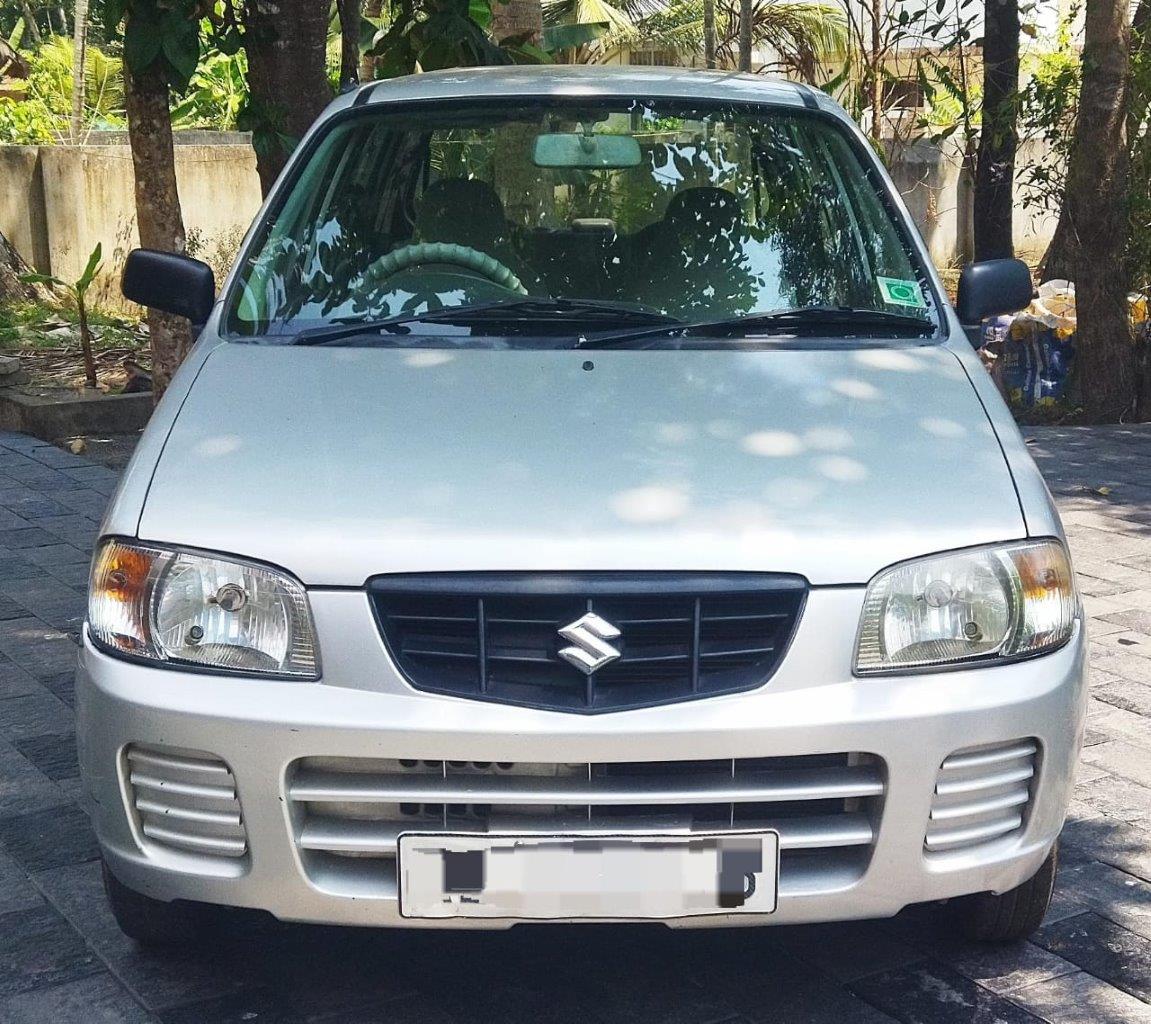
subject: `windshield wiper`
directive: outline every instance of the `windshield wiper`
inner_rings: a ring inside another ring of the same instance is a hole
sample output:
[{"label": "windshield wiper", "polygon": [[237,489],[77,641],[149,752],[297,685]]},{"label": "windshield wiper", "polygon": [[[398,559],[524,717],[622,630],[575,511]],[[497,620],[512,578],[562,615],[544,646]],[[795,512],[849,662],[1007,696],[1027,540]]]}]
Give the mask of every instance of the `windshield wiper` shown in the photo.
[{"label": "windshield wiper", "polygon": [[806,334],[831,334],[847,337],[866,332],[854,329],[879,328],[913,336],[927,335],[935,329],[932,322],[923,318],[881,310],[852,307],[808,306],[709,320],[660,325],[581,339],[576,347],[585,348],[613,347],[635,341],[670,335],[728,337],[740,334],[802,332]]},{"label": "windshield wiper", "polygon": [[424,323],[462,325],[503,323],[510,324],[550,323],[577,321],[581,324],[623,327],[645,325],[680,325],[682,321],[662,313],[642,309],[623,303],[585,299],[551,299],[544,297],[526,297],[479,304],[455,306],[375,320],[368,319],[351,323],[338,324],[301,331],[291,339],[292,345],[323,345],[358,336],[386,332],[407,333],[403,328]]}]

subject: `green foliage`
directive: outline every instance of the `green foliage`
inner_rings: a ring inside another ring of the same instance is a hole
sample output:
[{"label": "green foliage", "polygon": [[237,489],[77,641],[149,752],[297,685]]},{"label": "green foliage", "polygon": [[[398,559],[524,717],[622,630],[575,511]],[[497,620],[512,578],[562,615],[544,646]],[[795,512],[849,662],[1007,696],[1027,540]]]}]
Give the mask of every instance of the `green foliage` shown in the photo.
[{"label": "green foliage", "polygon": [[[51,36],[35,52],[23,54],[28,63],[30,72],[24,99],[0,101],[0,143],[36,145],[50,144],[68,135],[72,106],[72,84],[74,53],[71,40],[61,36]],[[92,45],[86,48],[85,61],[86,88],[83,127],[85,131],[124,126],[122,62]]]},{"label": "green foliage", "polygon": [[213,52],[200,64],[190,81],[186,94],[172,109],[173,126],[179,129],[199,128],[224,131],[237,129],[241,117],[248,103],[247,63],[244,51],[233,54]]},{"label": "green foliage", "polygon": [[98,242],[90,254],[84,270],[75,281],[68,282],[52,275],[36,273],[22,275],[20,281],[29,284],[50,284],[56,287],[64,289],[69,292],[70,296],[78,305],[82,304],[87,292],[102,264],[102,244]]},{"label": "green foliage", "polygon": [[97,387],[98,382],[93,353],[93,343],[86,301],[87,292],[102,266],[102,245],[98,242],[91,252],[85,267],[80,276],[74,282],[66,282],[55,276],[42,274],[30,274],[21,276],[21,280],[30,284],[51,284],[66,290],[74,303],[77,312],[81,346],[85,369],[86,385],[91,388]]},{"label": "green foliage", "polygon": [[39,100],[26,99],[24,100],[0,100],[0,144],[23,145],[46,145],[56,141],[56,119],[50,110]]},{"label": "green foliage", "polygon": [[539,48],[520,40],[504,40],[499,44],[490,37],[487,30],[491,22],[491,0],[423,0],[423,3],[408,5],[397,10],[393,21],[377,33],[368,52],[376,57],[379,77],[388,78],[415,72],[461,67],[543,62],[547,60],[546,54]]},{"label": "green foliage", "polygon": [[206,47],[222,53],[235,54],[241,45],[240,33],[230,18],[204,19],[204,0],[97,0],[104,29],[108,37],[122,40],[125,65],[135,75],[157,68],[176,92],[181,93],[187,89],[197,69],[201,53],[201,33],[206,32]]},{"label": "green foliage", "polygon": [[[30,59],[29,95],[42,100],[53,113],[67,117],[71,115],[74,59],[73,40],[60,36],[53,36],[44,42]],[[94,127],[123,124],[124,97],[121,60],[106,54],[97,47],[89,45],[85,51],[85,118]]]},{"label": "green foliage", "polygon": [[1021,179],[1021,200],[1024,205],[1040,211],[1057,213],[1062,201],[1066,170],[1077,112],[1081,72],[1080,56],[1068,21],[1059,27],[1054,46],[1028,58],[1028,83],[1022,91],[1020,109],[1020,132],[1022,137],[1040,140],[1050,149],[1051,158],[1026,167]]}]

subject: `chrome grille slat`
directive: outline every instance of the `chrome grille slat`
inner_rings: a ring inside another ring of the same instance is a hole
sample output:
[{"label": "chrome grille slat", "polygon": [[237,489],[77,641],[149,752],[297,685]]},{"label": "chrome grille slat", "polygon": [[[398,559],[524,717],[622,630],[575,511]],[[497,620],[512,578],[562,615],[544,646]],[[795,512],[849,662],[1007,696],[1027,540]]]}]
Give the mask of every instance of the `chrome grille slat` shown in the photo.
[{"label": "chrome grille slat", "polygon": [[223,760],[205,752],[133,747],[125,752],[125,777],[129,801],[135,813],[141,835],[159,846],[185,853],[232,859],[242,858],[247,852],[246,831],[233,775]]},{"label": "chrome grille slat", "polygon": [[957,751],[944,760],[940,767],[924,839],[924,848],[931,853],[965,849],[1008,836],[1023,828],[1037,768],[1038,742],[1033,739],[1025,739]]},{"label": "chrome grille slat", "polygon": [[289,769],[287,791],[296,841],[306,871],[325,887],[358,896],[395,881],[377,864],[395,861],[399,836],[406,832],[542,833],[552,835],[656,834],[775,829],[781,835],[781,891],[837,886],[866,869],[876,837],[885,787],[883,762],[864,753],[675,762],[547,763],[321,757],[299,760]]}]

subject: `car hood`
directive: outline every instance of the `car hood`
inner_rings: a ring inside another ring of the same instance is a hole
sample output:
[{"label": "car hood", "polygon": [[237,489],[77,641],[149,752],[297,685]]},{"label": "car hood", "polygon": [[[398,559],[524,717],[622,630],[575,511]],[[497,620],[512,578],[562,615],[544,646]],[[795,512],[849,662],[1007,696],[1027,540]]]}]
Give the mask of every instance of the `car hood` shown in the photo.
[{"label": "car hood", "polygon": [[793,572],[817,584],[864,583],[885,565],[925,553],[1023,536],[1026,530],[1008,467],[987,416],[956,356],[944,348],[672,351],[460,350],[268,346],[225,342],[209,354],[172,427],[149,489],[138,528],[141,538],[239,554],[285,567],[311,585],[357,586],[378,573],[477,570],[680,570]]}]

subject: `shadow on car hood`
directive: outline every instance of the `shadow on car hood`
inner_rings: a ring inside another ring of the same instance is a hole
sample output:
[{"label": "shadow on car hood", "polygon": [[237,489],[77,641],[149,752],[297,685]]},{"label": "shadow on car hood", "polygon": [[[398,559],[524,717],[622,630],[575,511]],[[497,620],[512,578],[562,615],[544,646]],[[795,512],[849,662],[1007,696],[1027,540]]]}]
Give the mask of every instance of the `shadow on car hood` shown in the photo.
[{"label": "shadow on car hood", "polygon": [[142,538],[241,554],[286,567],[310,585],[358,585],[377,573],[468,570],[680,570],[795,572],[818,584],[862,583],[888,564],[924,553],[1022,536],[1026,531],[1008,467],[982,406],[955,355],[942,348],[782,351],[501,351],[358,348],[301,348],[222,344],[208,358],[170,431],[139,522]]}]

